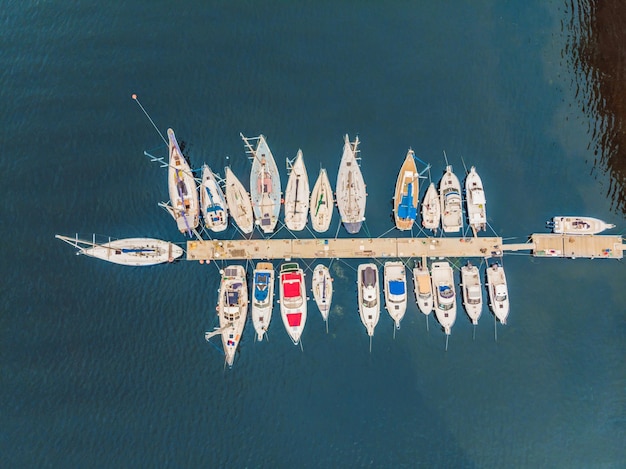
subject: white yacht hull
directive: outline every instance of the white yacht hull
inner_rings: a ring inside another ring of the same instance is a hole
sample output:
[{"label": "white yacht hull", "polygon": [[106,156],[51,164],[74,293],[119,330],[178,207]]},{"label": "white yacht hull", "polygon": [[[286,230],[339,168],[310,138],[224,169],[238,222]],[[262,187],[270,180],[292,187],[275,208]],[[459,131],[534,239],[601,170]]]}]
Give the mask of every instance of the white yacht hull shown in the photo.
[{"label": "white yacht hull", "polygon": [[428,229],[436,233],[440,225],[441,213],[441,202],[435,185],[431,182],[426,192],[422,205],[422,226],[426,229]]},{"label": "white yacht hull", "polygon": [[449,233],[462,231],[462,212],[461,189],[460,183],[457,177],[452,171],[452,167],[448,165],[444,174],[440,182],[439,192],[440,196],[441,216],[442,226],[443,231]]},{"label": "white yacht hull", "polygon": [[223,347],[227,365],[232,367],[237,349],[241,339],[247,316],[248,302],[248,294],[244,268],[239,265],[234,265],[225,268],[223,272],[218,296],[219,299],[217,308],[221,333]]},{"label": "white yacht hull", "polygon": [[599,219],[588,217],[564,216],[559,216],[552,219],[553,227],[553,232],[558,233],[572,235],[587,235],[596,234],[608,229],[613,229],[615,225],[607,223]]},{"label": "white yacht hull", "polygon": [[503,267],[496,263],[487,268],[487,284],[490,302],[490,306],[495,316],[502,324],[506,324],[509,312],[509,304],[508,287],[506,278]]},{"label": "white yacht hull", "polygon": [[450,335],[451,329],[455,322],[457,310],[456,305],[456,294],[454,286],[453,272],[449,263],[445,261],[440,262],[434,262],[431,267],[431,276],[432,282],[435,314],[446,335]]},{"label": "white yacht hull", "polygon": [[272,264],[268,262],[259,262],[253,272],[252,298],[251,305],[251,313],[253,325],[256,333],[258,341],[262,341],[270,325],[272,313],[274,297],[274,269]]},{"label": "white yacht hull", "polygon": [[385,305],[388,312],[395,324],[396,329],[400,329],[400,323],[406,313],[407,301],[406,274],[404,263],[397,261],[392,261],[384,263],[384,287]]},{"label": "white yacht hull", "polygon": [[465,185],[467,212],[469,224],[472,228],[474,232],[482,231],[486,230],[487,219],[486,216],[486,199],[481,178],[476,171],[474,166],[472,166],[466,178]]},{"label": "white yacht hull", "polygon": [[304,273],[297,263],[289,263],[281,265],[279,287],[281,316],[285,328],[293,343],[297,345],[300,341],[306,323],[307,315],[307,299],[305,289]]},{"label": "white yacht hull", "polygon": [[478,267],[474,266],[469,263],[461,268],[461,280],[462,294],[464,307],[470,319],[475,326],[477,324],[482,312],[482,306],[483,302],[482,297],[482,289]]},{"label": "white yacht hull", "polygon": [[428,315],[433,311],[434,306],[433,293],[430,274],[426,266],[416,266],[413,270],[414,291],[418,307],[423,314]]},{"label": "white yacht hull", "polygon": [[367,333],[371,338],[374,334],[375,329],[380,317],[380,286],[378,270],[376,264],[373,263],[359,264],[357,273],[358,277],[358,292],[359,312],[361,320],[366,329]]}]

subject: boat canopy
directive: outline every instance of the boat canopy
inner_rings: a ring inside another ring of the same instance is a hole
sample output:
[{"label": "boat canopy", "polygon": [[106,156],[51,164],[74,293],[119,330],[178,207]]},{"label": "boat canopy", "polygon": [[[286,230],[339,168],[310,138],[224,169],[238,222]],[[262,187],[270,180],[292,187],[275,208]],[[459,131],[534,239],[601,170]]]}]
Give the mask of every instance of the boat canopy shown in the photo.
[{"label": "boat canopy", "polygon": [[362,275],[362,282],[365,286],[370,287],[375,285],[376,283],[376,270],[371,267],[367,267],[363,270]]},{"label": "boat canopy", "polygon": [[407,185],[407,193],[402,195],[400,203],[398,207],[398,217],[402,219],[406,219],[415,220],[417,213],[417,208],[414,202],[413,197],[413,184],[412,182]]},{"label": "boat canopy", "polygon": [[300,288],[300,283],[301,282],[297,281],[295,282],[283,283],[283,289],[285,298],[293,298],[298,297],[301,295]]},{"label": "boat canopy", "polygon": [[290,327],[299,327],[301,323],[302,318],[302,314],[303,313],[300,312],[296,313],[290,313],[286,315],[287,317],[288,323]]},{"label": "boat canopy", "polygon": [[450,286],[446,284],[442,284],[444,285],[439,285],[438,290],[439,288],[439,293],[442,298],[452,298],[454,295],[454,293]]},{"label": "boat canopy", "polygon": [[401,281],[397,280],[393,280],[389,282],[389,290],[390,294],[395,295],[404,295],[405,293],[405,283]]}]

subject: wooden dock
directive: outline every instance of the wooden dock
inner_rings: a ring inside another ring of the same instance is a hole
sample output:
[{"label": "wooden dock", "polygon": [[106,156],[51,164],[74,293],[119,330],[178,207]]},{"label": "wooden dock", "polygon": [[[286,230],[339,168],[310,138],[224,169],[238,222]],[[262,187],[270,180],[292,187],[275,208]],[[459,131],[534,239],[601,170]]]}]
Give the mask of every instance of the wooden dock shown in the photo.
[{"label": "wooden dock", "polygon": [[187,241],[187,260],[206,261],[218,260],[289,259],[338,258],[403,258],[418,257],[422,258],[469,257],[500,257],[507,251],[530,251],[534,256],[542,257],[615,258],[622,259],[624,249],[621,236],[594,235],[590,236],[573,236],[553,234],[533,234],[529,242],[504,244],[501,237],[437,238],[350,238],[316,239],[272,239]]}]

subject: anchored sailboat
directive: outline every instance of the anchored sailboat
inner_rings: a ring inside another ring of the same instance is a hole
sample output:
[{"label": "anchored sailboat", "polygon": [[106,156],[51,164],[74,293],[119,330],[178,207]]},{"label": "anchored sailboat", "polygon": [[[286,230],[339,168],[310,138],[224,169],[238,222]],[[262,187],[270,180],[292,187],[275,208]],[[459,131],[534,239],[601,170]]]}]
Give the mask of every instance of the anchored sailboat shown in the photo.
[{"label": "anchored sailboat", "polygon": [[336,197],[338,209],[343,223],[348,233],[355,234],[359,232],[363,221],[365,220],[366,192],[365,183],[356,157],[359,141],[358,136],[352,144],[348,135],[345,135],[344,142],[344,147],[337,178]]},{"label": "anchored sailboat", "polygon": [[298,150],[297,155],[293,164],[287,159],[287,166],[290,170],[289,178],[285,192],[285,199],[284,203],[285,211],[285,224],[290,231],[302,231],[306,225],[309,211],[310,193],[308,175],[304,164],[302,151]]}]

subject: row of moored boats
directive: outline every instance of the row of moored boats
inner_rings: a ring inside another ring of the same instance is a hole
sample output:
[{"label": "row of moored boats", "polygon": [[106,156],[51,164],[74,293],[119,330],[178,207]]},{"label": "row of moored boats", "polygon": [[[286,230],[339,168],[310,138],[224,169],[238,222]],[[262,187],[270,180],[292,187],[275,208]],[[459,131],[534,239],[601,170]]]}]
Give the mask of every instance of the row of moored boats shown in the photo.
[{"label": "row of moored boats", "polygon": [[[275,270],[271,262],[259,262],[253,271],[250,302],[245,269],[240,265],[231,265],[222,270],[217,309],[219,324],[215,331],[206,333],[207,340],[216,335],[221,335],[227,365],[232,366],[239,343],[250,311],[257,340],[262,341],[270,325],[274,304]],[[433,310],[446,335],[450,334],[457,316],[457,297],[452,266],[447,261],[432,263],[431,270],[419,263],[414,267],[412,274],[416,302],[421,312],[428,316]],[[299,344],[307,319],[307,300],[305,274],[297,262],[289,262],[281,265],[278,278],[280,312],[284,327],[294,344]],[[378,265],[374,263],[359,264],[357,271],[357,292],[360,318],[371,341],[381,313],[381,285]],[[389,261],[384,264],[382,288],[386,308],[398,330],[406,311],[408,298],[406,268],[402,261]],[[461,268],[461,285],[463,304],[467,313],[473,324],[477,324],[483,308],[483,292],[479,268],[469,263]],[[490,305],[495,317],[505,325],[509,310],[508,290],[504,270],[500,264],[494,263],[486,269],[487,287]],[[313,296],[327,328],[333,293],[333,280],[326,265],[318,264],[312,274],[312,288]]]},{"label": "row of moored boats", "polygon": [[[224,190],[208,164],[203,166],[199,191],[188,163],[183,155],[172,129],[168,129],[169,149],[168,181],[170,204],[166,206],[177,222],[180,231],[190,233],[199,226],[202,213],[205,227],[217,233],[227,229],[229,215],[243,233],[250,234],[256,225],[263,233],[270,234],[276,229],[282,204],[284,207],[284,224],[290,231],[302,231],[310,218],[313,230],[322,233],[330,228],[335,202],[343,224],[350,235],[358,233],[365,218],[366,188],[359,164],[358,137],[352,142],[346,134],[334,193],[326,169],[322,168],[311,190],[302,150],[298,151],[293,161],[287,161],[289,176],[283,197],[279,172],[273,155],[264,136],[248,138],[241,134],[248,155],[252,162],[250,177],[249,192],[229,166],[225,167]],[[463,225],[461,182],[448,165],[437,189],[431,182],[421,203],[422,227],[436,233],[440,226],[447,233],[461,232]],[[409,150],[399,172],[394,193],[394,217],[396,228],[403,231],[412,229],[419,210],[419,175],[413,150]],[[468,219],[474,232],[486,229],[486,203],[482,182],[473,166],[465,179],[465,189]]]}]

